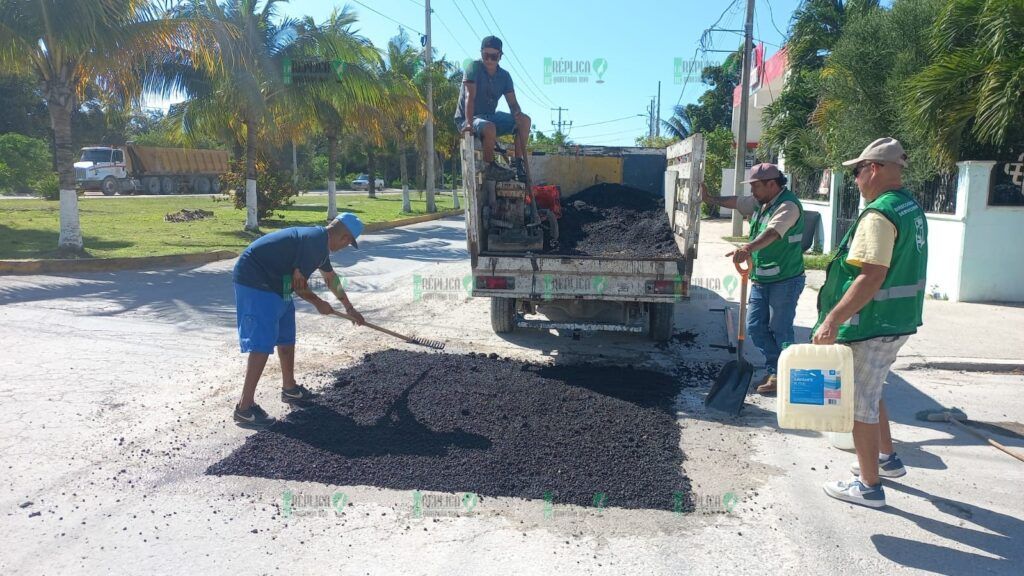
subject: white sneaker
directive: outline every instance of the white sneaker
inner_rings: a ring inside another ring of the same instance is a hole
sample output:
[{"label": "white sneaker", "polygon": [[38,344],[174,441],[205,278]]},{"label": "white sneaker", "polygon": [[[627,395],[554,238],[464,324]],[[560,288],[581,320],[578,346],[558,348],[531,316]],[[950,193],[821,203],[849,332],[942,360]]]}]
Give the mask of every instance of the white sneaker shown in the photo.
[{"label": "white sneaker", "polygon": [[[896,478],[904,476],[908,472],[901,461],[894,452],[885,460],[879,459],[879,468],[878,473],[880,477],[891,478]],[[855,462],[851,467],[851,472],[856,476],[860,477],[860,470],[859,463]]]},{"label": "white sneaker", "polygon": [[873,487],[866,486],[857,479],[846,482],[826,482],[823,487],[826,494],[834,498],[859,505],[875,508],[880,508],[886,505],[884,492],[881,483]]}]

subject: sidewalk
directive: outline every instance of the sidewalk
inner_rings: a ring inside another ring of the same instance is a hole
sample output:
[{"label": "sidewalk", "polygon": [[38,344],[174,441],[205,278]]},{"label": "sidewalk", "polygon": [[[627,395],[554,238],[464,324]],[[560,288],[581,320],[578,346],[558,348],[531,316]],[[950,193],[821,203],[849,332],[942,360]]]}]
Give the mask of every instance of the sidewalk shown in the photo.
[{"label": "sidewalk", "polygon": [[[1024,367],[1024,331],[1018,328],[1024,324],[1024,305],[958,303],[925,299],[924,324],[901,350],[896,366],[903,368],[922,365],[938,368],[988,370],[1006,370]],[[696,278],[724,278],[736,274],[730,259],[724,257],[734,246],[722,238],[731,235],[731,223],[727,220],[703,220],[701,224],[699,250],[699,257],[692,276]],[[808,271],[808,282],[798,305],[795,323],[797,341],[807,342],[817,317],[817,290],[824,281],[824,273],[820,271]],[[730,303],[738,303],[739,291],[736,287],[728,297]],[[747,347],[752,360],[760,354],[752,347]]]}]

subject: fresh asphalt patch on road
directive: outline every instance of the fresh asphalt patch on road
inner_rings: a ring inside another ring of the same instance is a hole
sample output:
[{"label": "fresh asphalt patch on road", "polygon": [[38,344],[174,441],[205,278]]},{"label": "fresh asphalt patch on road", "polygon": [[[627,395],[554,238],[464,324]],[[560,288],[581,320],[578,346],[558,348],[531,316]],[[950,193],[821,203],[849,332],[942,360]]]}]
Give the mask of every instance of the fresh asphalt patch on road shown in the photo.
[{"label": "fresh asphalt patch on road", "polygon": [[673,406],[682,387],[705,383],[714,377],[712,364],[680,366],[673,375],[635,368],[592,364],[544,366],[479,354],[461,355],[390,350],[366,355],[358,365],[336,372],[333,384],[325,387],[309,405],[296,409],[269,430],[252,435],[228,457],[208,468],[207,474],[247,476],[342,485],[366,485],[394,489],[478,494],[482,496],[546,499],[555,503],[637,509],[690,510],[693,506],[689,480],[684,473],[679,428]]}]

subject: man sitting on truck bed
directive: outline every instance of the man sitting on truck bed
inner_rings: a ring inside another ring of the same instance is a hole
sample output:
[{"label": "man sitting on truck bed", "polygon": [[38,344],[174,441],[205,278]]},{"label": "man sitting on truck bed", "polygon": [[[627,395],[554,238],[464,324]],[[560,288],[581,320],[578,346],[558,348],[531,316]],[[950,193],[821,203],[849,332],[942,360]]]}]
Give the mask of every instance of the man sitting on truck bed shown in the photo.
[{"label": "man sitting on truck bed", "polygon": [[[501,181],[517,178],[525,181],[526,171],[525,163],[526,149],[531,123],[531,118],[523,113],[515,96],[512,79],[509,73],[497,64],[502,56],[502,41],[493,35],[483,39],[481,46],[481,60],[474,60],[465,73],[455,117],[456,124],[461,131],[470,132],[481,138],[483,159],[486,165],[485,179]],[[498,136],[515,132],[515,158],[512,162],[515,172],[494,164],[495,144]],[[500,112],[496,110],[499,99],[503,94],[512,113]]]}]

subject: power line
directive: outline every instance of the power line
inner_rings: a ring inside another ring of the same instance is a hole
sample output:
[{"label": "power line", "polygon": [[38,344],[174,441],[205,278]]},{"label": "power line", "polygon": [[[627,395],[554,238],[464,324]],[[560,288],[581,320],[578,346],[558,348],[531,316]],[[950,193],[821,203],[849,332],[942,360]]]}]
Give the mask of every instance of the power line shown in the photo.
[{"label": "power line", "polygon": [[771,22],[777,33],[782,37],[784,42],[787,36],[779,29],[774,19],[773,8],[770,0],[765,0],[768,7]]},{"label": "power line", "polygon": [[499,33],[504,38],[508,48],[508,52],[519,66],[519,71],[543,98],[549,102],[549,106],[555,104],[546,94],[540,86],[535,83],[528,72],[526,67],[521,61],[513,50],[509,42],[507,36],[501,28],[500,24],[493,14],[485,0],[481,1],[492,20]]},{"label": "power line", "polygon": [[383,17],[388,20],[393,22],[414,32],[420,35],[424,33],[397,20],[375,9],[364,3],[359,0],[351,0],[355,3]]},{"label": "power line", "polygon": [[484,18],[478,8],[474,0],[469,0],[472,6],[480,18],[481,21],[484,25],[485,30],[489,32],[491,31],[489,25]]},{"label": "power line", "polygon": [[[696,61],[697,55],[703,49],[705,54],[708,48],[705,44],[712,41],[710,34],[722,20],[737,4],[738,0],[732,0],[732,2],[727,6],[713,24],[703,32],[694,53],[693,60]],[[675,106],[679,106],[689,82],[691,74],[687,74]]]},{"label": "power line", "polygon": [[461,9],[455,1],[453,0],[453,4],[475,37],[480,38],[482,37],[476,31],[473,27],[469,20]]},{"label": "power line", "polygon": [[436,10],[432,10],[432,11],[446,31],[450,34],[456,43],[463,51],[467,56],[471,56],[473,54],[465,49],[465,48],[458,39],[458,36],[454,34],[440,15]]},{"label": "power line", "polygon": [[580,128],[611,123],[635,118],[637,115],[630,115],[625,117],[609,120],[591,123],[579,125],[576,126],[576,128]]},{"label": "power line", "polygon": [[637,129],[630,129],[614,132],[574,137],[574,141],[581,139],[589,139],[605,137],[614,136],[629,133],[635,134],[641,131]]}]

